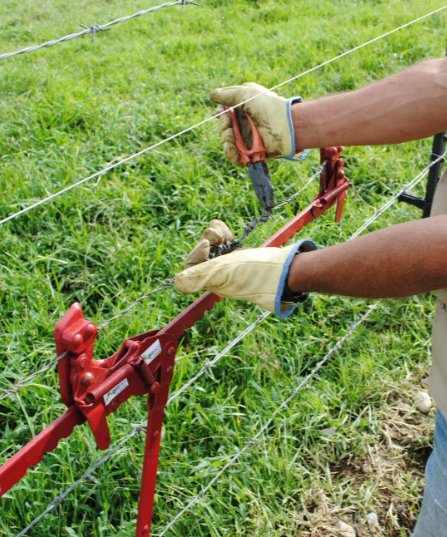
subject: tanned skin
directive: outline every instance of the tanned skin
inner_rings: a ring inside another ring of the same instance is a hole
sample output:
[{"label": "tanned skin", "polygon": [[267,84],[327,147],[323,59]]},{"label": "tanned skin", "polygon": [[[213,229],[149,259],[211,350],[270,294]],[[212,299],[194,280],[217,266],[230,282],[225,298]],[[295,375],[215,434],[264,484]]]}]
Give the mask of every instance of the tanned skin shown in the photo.
[{"label": "tanned skin", "polygon": [[[293,262],[289,275],[289,286],[293,292],[304,291],[368,298],[404,297],[447,288],[447,215],[393,226],[344,243],[313,252],[298,255]],[[447,59],[426,61],[407,70],[358,90],[313,101],[294,105],[292,111],[298,149],[334,146],[393,144],[424,138],[447,129]]]}]

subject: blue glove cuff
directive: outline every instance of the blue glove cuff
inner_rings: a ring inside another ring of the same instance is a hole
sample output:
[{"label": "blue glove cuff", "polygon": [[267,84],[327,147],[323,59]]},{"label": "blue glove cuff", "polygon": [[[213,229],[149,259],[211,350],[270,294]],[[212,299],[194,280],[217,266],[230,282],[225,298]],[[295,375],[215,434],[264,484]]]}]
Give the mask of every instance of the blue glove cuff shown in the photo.
[{"label": "blue glove cuff", "polygon": [[287,280],[292,262],[295,256],[301,251],[310,251],[318,249],[317,245],[311,240],[304,239],[296,243],[291,250],[285,262],[279,282],[278,288],[275,300],[275,314],[284,319],[286,318],[296,309],[297,305],[293,305],[284,311],[281,311],[281,300],[283,295],[285,284]]},{"label": "blue glove cuff", "polygon": [[292,105],[298,102],[302,102],[302,97],[293,97],[287,100],[287,117],[289,128],[291,135],[291,143],[292,149],[291,154],[284,157],[283,158],[290,160],[296,161],[300,161],[304,159],[310,151],[307,149],[303,150],[299,157],[295,158],[296,152],[295,139],[294,128],[292,118]]}]

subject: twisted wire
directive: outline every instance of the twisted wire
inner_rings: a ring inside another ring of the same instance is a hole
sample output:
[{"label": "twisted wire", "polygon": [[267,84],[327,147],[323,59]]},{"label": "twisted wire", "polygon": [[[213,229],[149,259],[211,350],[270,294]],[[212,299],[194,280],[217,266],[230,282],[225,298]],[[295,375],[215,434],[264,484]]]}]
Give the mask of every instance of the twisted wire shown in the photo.
[{"label": "twisted wire", "polygon": [[198,5],[194,0],[178,0],[174,2],[170,2],[144,10],[138,12],[128,16],[124,16],[109,22],[102,25],[95,24],[89,27],[83,24],[79,24],[85,29],[82,31],[70,34],[57,39],[46,42],[38,45],[25,48],[13,52],[0,54],[0,61],[24,54],[34,52],[43,48],[47,48],[68,41],[91,34],[94,41],[97,33],[111,30],[111,26],[121,23],[126,22],[135,18],[157,11],[161,9],[178,5],[182,5],[182,11],[186,5],[191,4]]},{"label": "twisted wire", "polygon": [[[301,389],[307,386],[311,380],[341,347],[344,343],[356,330],[378,307],[383,302],[379,300],[369,308],[359,320],[352,324],[348,331],[323,358],[316,366],[295,388],[288,397],[273,413],[269,419],[259,431],[234,455],[229,460],[200,492],[190,500],[187,504],[171,521],[157,537],[163,537],[186,512],[190,511],[193,506],[198,503],[213,485],[218,481],[225,471],[229,469],[250,447],[254,445],[274,421],[275,417],[297,396]],[[397,201],[400,195],[418,184],[433,165],[445,158],[446,152],[433,161],[396,195],[395,195],[386,203],[354,233],[349,237],[348,241],[352,240],[379,218],[383,213]]]},{"label": "twisted wire", "polygon": [[67,353],[68,352],[64,352],[58,357],[54,360],[43,367],[39,370],[35,372],[25,379],[17,383],[13,384],[10,388],[1,390],[0,401],[15,394],[17,391],[31,382],[41,374],[46,372],[53,368],[60,360],[66,357]]},{"label": "twisted wire", "polygon": [[[127,157],[59,191],[0,220],[0,225],[4,224],[9,221],[26,213],[87,182],[99,177],[131,160],[136,158],[165,144],[193,130],[202,126],[226,113],[226,110],[207,118],[162,140]],[[232,109],[238,108],[268,93],[296,80],[348,55],[395,33],[425,19],[447,9],[447,4],[445,6],[426,14],[390,31],[385,33],[317,65],[252,97],[232,107]]]},{"label": "twisted wire", "polygon": [[[98,332],[105,330],[108,325],[126,314],[147,298],[163,290],[166,290],[174,285],[174,278],[168,278],[167,280],[161,281],[160,285],[151,291],[146,293],[133,302],[127,307],[105,321],[98,325]],[[35,378],[41,374],[50,370],[57,364],[59,360],[65,357],[67,353],[65,352],[59,357],[25,379],[7,389],[1,390],[0,401],[14,394],[20,389],[32,382]],[[273,209],[279,208],[291,203],[303,192],[318,175],[323,167],[321,165],[315,175],[296,193],[274,207]]]},{"label": "twisted wire", "polygon": [[368,227],[382,214],[397,201],[400,196],[416,186],[425,176],[430,169],[439,162],[444,160],[447,153],[447,150],[444,154],[439,156],[423,169],[412,181],[402,188],[399,192],[392,196],[388,202],[383,205],[380,209],[376,210],[374,214],[352,235],[349,240],[351,240],[357,237]]}]

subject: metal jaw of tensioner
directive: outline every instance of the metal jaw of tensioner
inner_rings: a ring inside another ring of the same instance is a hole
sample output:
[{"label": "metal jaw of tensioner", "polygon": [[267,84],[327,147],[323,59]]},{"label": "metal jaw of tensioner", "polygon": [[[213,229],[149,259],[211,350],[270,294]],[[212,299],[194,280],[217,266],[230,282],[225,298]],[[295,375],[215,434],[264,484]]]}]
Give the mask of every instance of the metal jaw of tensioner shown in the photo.
[{"label": "metal jaw of tensioner", "polygon": [[[118,351],[109,358],[102,360],[93,360],[94,346],[98,331],[94,324],[84,318],[80,304],[73,304],[68,312],[56,325],[55,334],[57,353],[61,396],[68,409],[0,467],[0,498],[26,475],[29,468],[38,464],[46,453],[53,451],[61,439],[69,437],[76,426],[88,421],[100,449],[106,449],[111,444],[107,416],[115,411],[133,395],[148,395],[148,418],[144,461],[136,537],[149,537],[150,533],[163,418],[173,374],[178,341],[186,329],[190,328],[222,299],[207,291],[159,331],[153,330],[125,340]],[[341,147],[321,149],[322,168],[319,193],[312,203],[304,209],[261,245],[261,247],[279,247],[285,244],[305,226],[324,213],[337,203],[336,220],[340,219],[347,190],[351,184],[345,177],[341,157]]]},{"label": "metal jaw of tensioner", "polygon": [[149,537],[151,523],[164,410],[168,400],[169,388],[173,375],[175,358],[178,345],[177,338],[169,334],[158,334],[158,331],[151,331],[125,340],[116,354],[104,360],[93,360],[93,348],[97,330],[94,324],[84,319],[80,304],[73,304],[67,314],[60,320],[55,329],[56,346],[58,355],[67,352],[67,356],[59,362],[58,367],[61,393],[64,403],[69,407],[75,405],[87,419],[100,449],[107,449],[110,444],[110,435],[106,417],[115,411],[133,395],[140,396],[148,393],[147,405],[149,413],[147,427],[146,442],[136,537]]},{"label": "metal jaw of tensioner", "polygon": [[0,496],[5,493],[26,474],[29,467],[38,464],[46,453],[55,449],[60,439],[70,436],[74,428],[87,420],[100,449],[107,449],[111,443],[107,416],[115,411],[133,395],[139,396],[147,394],[148,418],[144,461],[136,537],[148,537],[150,532],[164,410],[168,400],[169,388],[173,375],[175,358],[178,345],[177,338],[171,334],[151,331],[125,340],[118,351],[109,358],[102,360],[93,360],[94,344],[98,331],[94,324],[84,318],[80,304],[75,303],[55,327],[55,337],[58,356],[65,355],[58,363],[61,396],[68,410],[17,453],[0,469]]},{"label": "metal jaw of tensioner", "polygon": [[341,156],[344,147],[334,147],[324,148],[320,150],[320,159],[322,167],[320,178],[320,188],[318,194],[312,204],[312,213],[314,217],[320,216],[322,208],[327,209],[326,205],[330,207],[337,202],[335,221],[340,222],[347,193],[352,183],[346,178],[344,170],[344,163]]}]

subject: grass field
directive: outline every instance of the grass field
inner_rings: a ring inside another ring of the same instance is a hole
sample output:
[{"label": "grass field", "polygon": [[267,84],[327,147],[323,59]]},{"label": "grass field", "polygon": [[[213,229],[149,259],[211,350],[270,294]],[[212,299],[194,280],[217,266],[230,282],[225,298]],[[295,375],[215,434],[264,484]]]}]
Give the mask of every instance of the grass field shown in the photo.
[{"label": "grass field", "polygon": [[[208,92],[215,87],[253,80],[269,87],[365,41],[443,5],[443,1],[320,0],[202,0],[200,7],[168,8],[113,28],[93,40],[84,38],[0,63],[0,219],[106,166],[211,115]],[[328,527],[338,518],[356,526],[358,536],[410,536],[423,489],[421,471],[430,443],[435,411],[423,419],[408,413],[413,391],[419,389],[430,364],[430,328],[435,298],[425,296],[382,303],[313,382],[280,414],[258,444],[225,473],[204,499],[169,531],[169,537],[334,535]],[[215,126],[212,122],[0,227],[0,387],[5,388],[54,359],[53,326],[75,300],[81,302],[86,316],[97,322],[108,318],[179,269],[189,248],[208,221],[219,216],[237,233],[259,208],[244,171],[232,167],[223,157]],[[271,316],[166,410],[153,531],[158,535],[172,518],[260,428],[299,381],[367,309],[365,301],[321,296],[304,303],[298,314],[283,322]],[[137,512],[144,434],[133,439],[29,533],[32,537],[132,535]],[[345,149],[347,175],[353,182],[342,223],[336,225],[330,212],[301,233],[324,246],[347,239],[360,225],[428,163],[431,140],[397,146]],[[283,96],[301,95],[306,99],[355,88],[427,58],[442,56],[445,46],[447,13],[423,21],[280,89]],[[155,0],[68,2],[64,0],[14,0],[0,5],[0,54],[77,31],[79,24],[99,24],[156,4]],[[1,500],[0,536],[13,537],[101,456],[86,425],[79,427]],[[54,370],[0,404],[0,464],[65,410],[59,398],[57,374]],[[172,390],[177,390],[260,313],[258,307],[224,301],[185,335],[181,342]],[[153,296],[107,328],[96,344],[96,358],[112,355],[124,338],[163,326],[192,300],[171,290]],[[271,166],[278,200],[298,190],[318,166],[317,150],[303,163],[276,162]],[[145,399],[133,398],[109,419],[115,444],[146,417]],[[417,209],[395,204],[371,229],[419,218]],[[296,207],[289,207],[250,237],[250,245],[257,246],[291,217]],[[303,208],[317,192],[316,183],[302,194]],[[379,515],[379,526],[369,525],[364,518],[373,510]],[[335,428],[331,436],[322,431]]]}]

